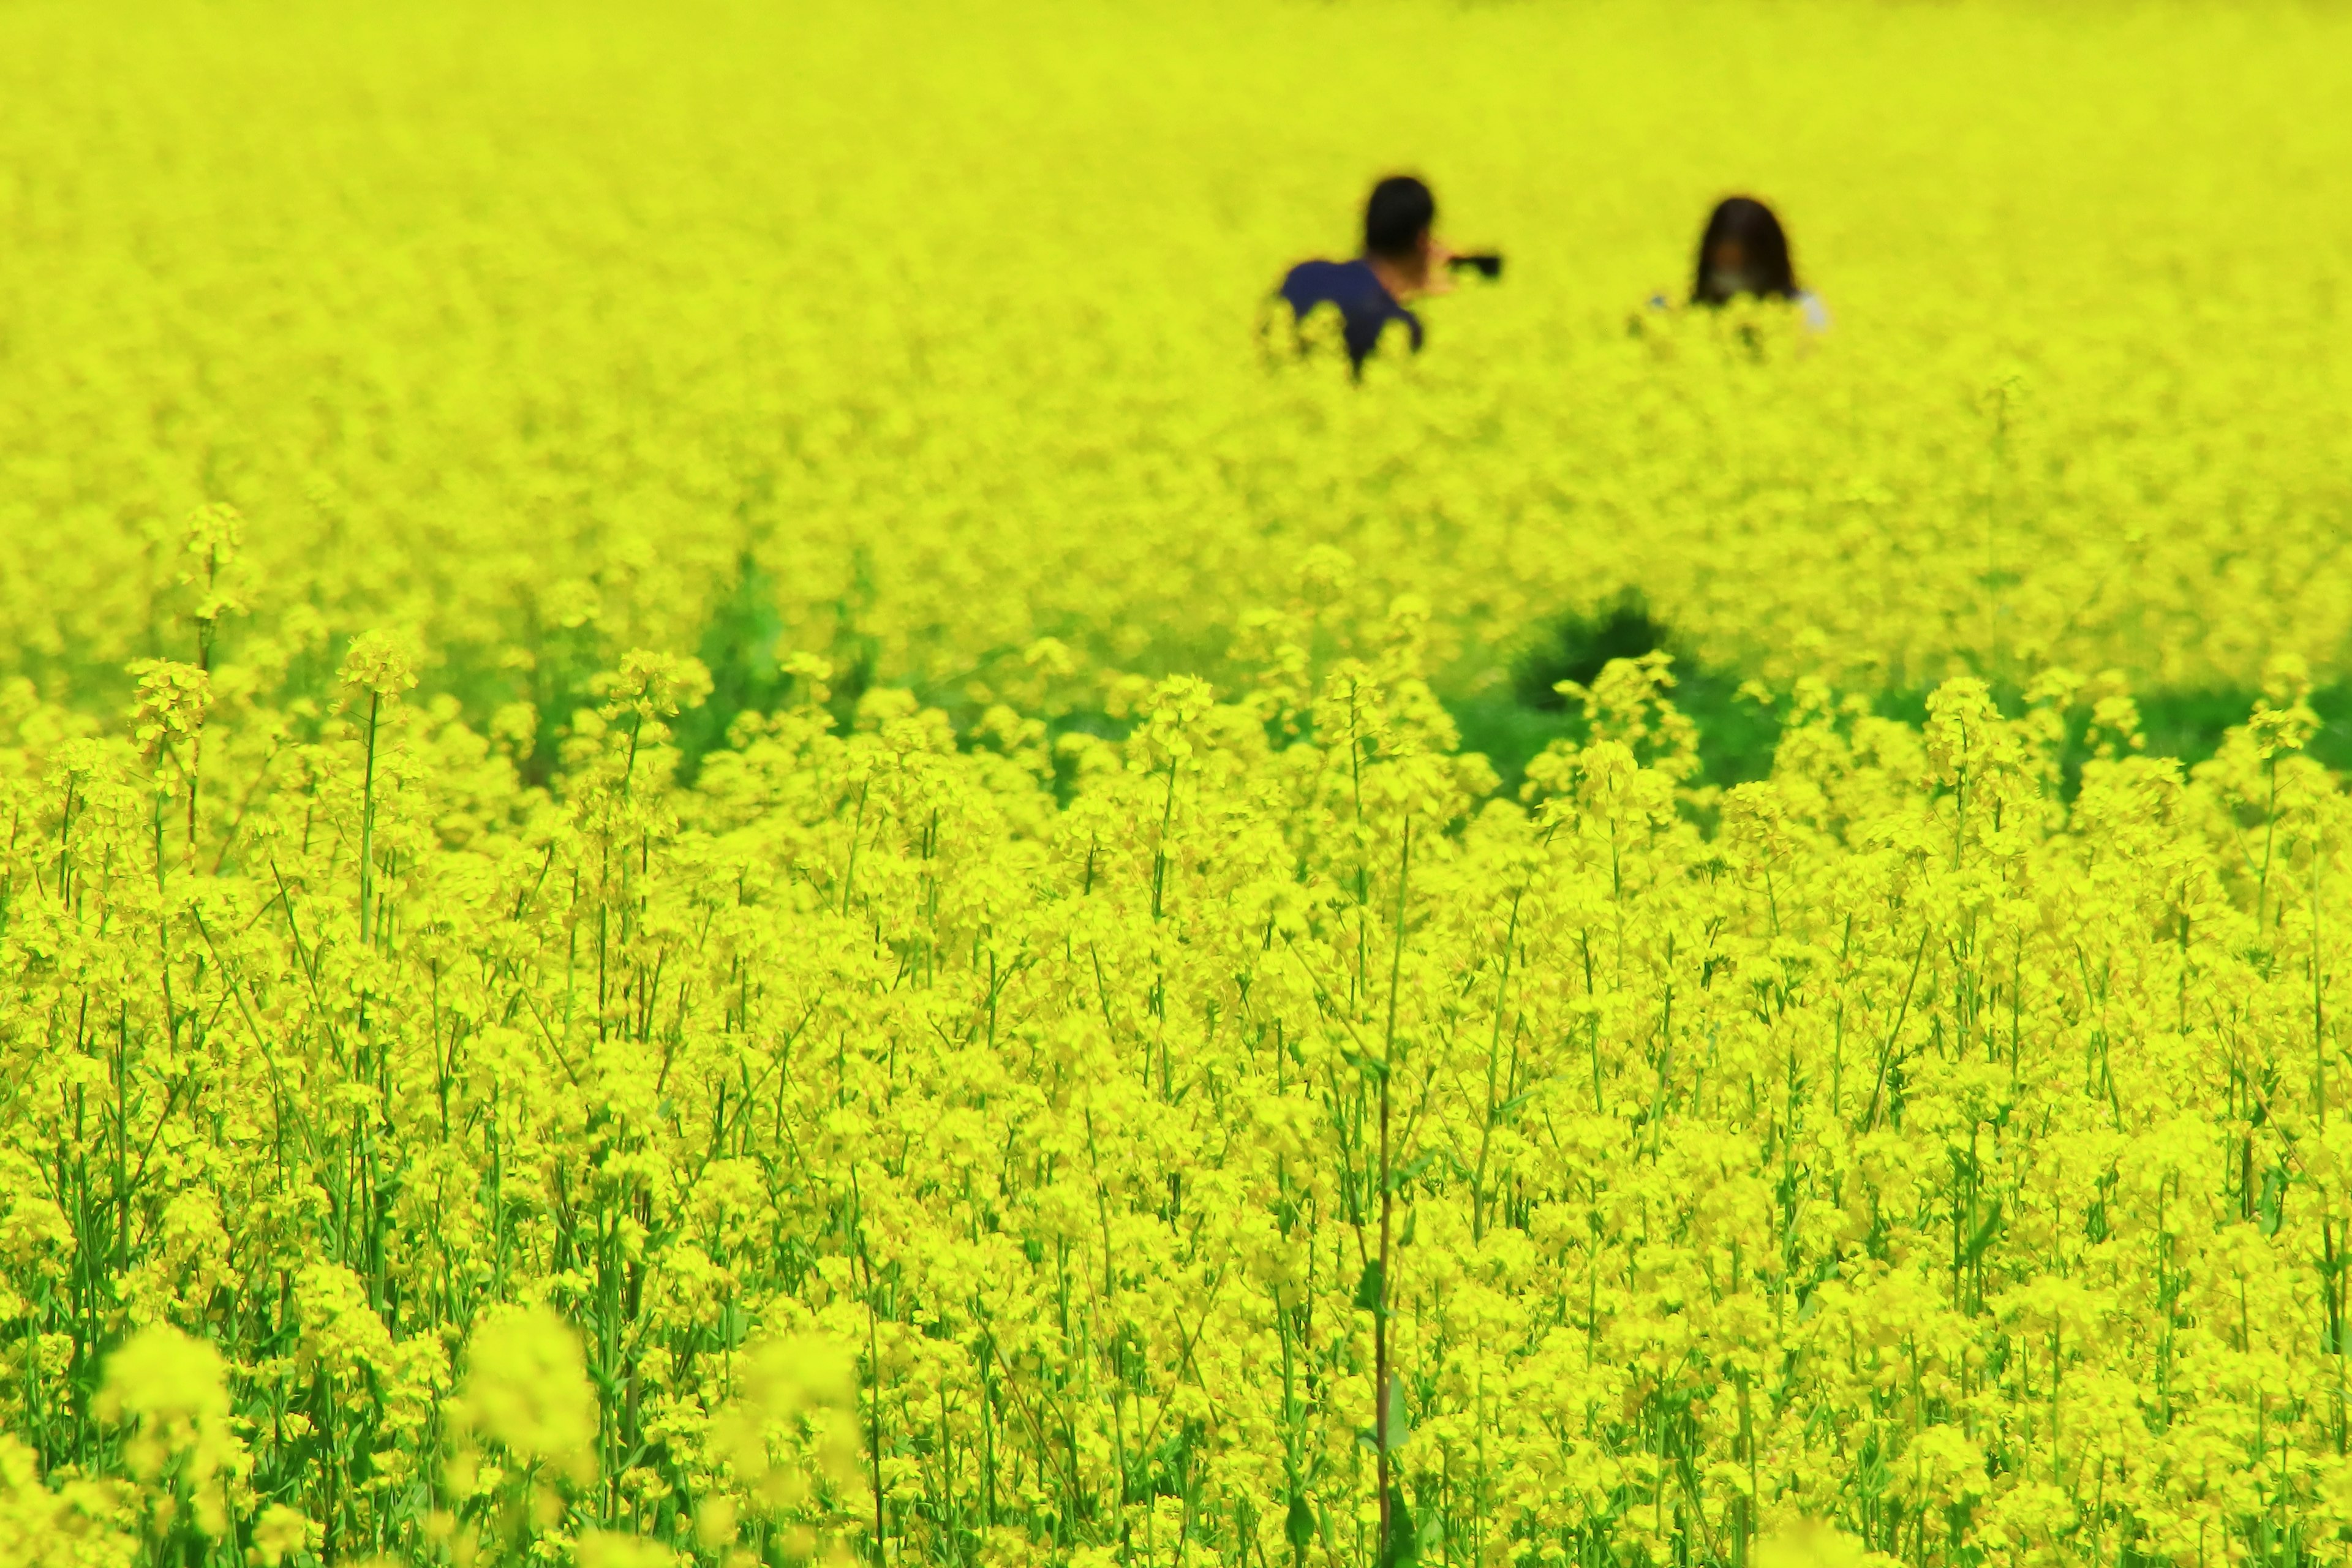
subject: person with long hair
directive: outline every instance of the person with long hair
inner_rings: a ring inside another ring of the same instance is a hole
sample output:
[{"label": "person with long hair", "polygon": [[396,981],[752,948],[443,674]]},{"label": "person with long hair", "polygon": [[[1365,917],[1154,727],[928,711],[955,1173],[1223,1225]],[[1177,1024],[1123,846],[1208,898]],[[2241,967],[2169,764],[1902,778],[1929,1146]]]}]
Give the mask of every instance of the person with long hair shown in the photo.
[{"label": "person with long hair", "polygon": [[1778,217],[1766,204],[1746,195],[1733,195],[1723,200],[1714,208],[1700,239],[1690,300],[1693,305],[1717,308],[1743,296],[1781,300],[1796,304],[1816,331],[1828,327],[1828,312],[1818,297],[1801,288],[1791,259],[1788,237]]}]

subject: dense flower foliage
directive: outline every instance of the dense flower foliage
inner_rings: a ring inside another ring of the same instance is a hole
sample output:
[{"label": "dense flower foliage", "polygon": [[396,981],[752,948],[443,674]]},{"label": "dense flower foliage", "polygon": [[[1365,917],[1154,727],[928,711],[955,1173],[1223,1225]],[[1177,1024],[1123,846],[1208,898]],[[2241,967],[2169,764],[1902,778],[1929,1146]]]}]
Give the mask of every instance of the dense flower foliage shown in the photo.
[{"label": "dense flower foliage", "polygon": [[[2351,21],[2332,9],[1097,5],[271,8],[226,4],[0,13],[0,142],[10,153],[0,336],[0,1563],[52,1565],[580,1563],[1444,1568],[2338,1563],[2352,1542],[2352,1067],[2337,1020],[2352,951],[2352,801],[2306,751],[2351,622],[2341,194]],[[1337,246],[1367,174],[1427,165],[1458,233],[1510,249],[1505,284],[1430,302],[1431,352],[1351,383],[1327,357],[1267,359],[1252,315],[1284,259]],[[1534,621],[1634,586],[1780,712],[1769,778],[1708,784],[1664,655],[1617,660],[1565,694],[1585,719],[1506,789],[1450,714]],[[1706,200],[1736,183],[1780,198],[1837,324],[1660,309]],[[2261,690],[2210,761],[2149,755],[2134,693],[2207,682]],[[1934,688],[1921,723],[1885,716],[1886,685]]]},{"label": "dense flower foliage", "polygon": [[1776,1519],[1821,1515],[1893,1557],[2326,1556],[2351,1519],[2343,1290],[2352,1115],[2332,984],[2352,959],[2345,797],[2307,761],[2296,669],[2198,776],[2133,753],[2130,700],[2099,701],[2104,749],[2067,803],[2052,760],[2063,682],[2013,720],[1972,679],[1945,685],[1922,731],[1806,685],[1769,783],[1697,791],[1660,660],[1617,663],[1589,694],[1593,736],[1540,758],[1521,801],[1499,799],[1418,676],[1423,615],[1403,605],[1366,656],[1302,678],[1312,612],[1276,616],[1279,657],[1231,701],[1185,676],[1139,689],[1128,738],[1061,740],[1006,710],[968,742],[901,691],[871,692],[841,733],[817,672],[680,787],[666,723],[703,685],[690,660],[632,655],[573,725],[560,792],[537,790],[445,700],[413,704],[397,647],[362,639],[331,707],[279,710],[184,667],[151,674],[136,735],[114,739],[26,703],[9,780],[5,1268],[11,1506],[103,1520],[184,1551],[454,1553],[642,1538],[676,1552],[869,1550],[962,1563],[1069,1552],[1339,1563],[1379,1553],[1384,1460],[1391,1561],[1733,1561]]},{"label": "dense flower foliage", "polygon": [[[1408,591],[1433,604],[1441,675],[1533,617],[1633,584],[1713,653],[1796,673],[2014,676],[2040,657],[2149,680],[2255,684],[2272,651],[2332,671],[2352,624],[2347,266],[2345,17],[2329,5],[1865,8],[1834,5],[1315,5],[694,4],[666,23],[618,7],[291,5],[247,27],[235,6],[135,0],[136,26],[30,5],[0,16],[0,127],[9,266],[0,286],[0,507],[12,535],[69,532],[78,549],[12,554],[0,579],[0,661],[44,679],[107,684],[128,658],[173,655],[177,521],[201,504],[236,504],[262,573],[225,637],[418,626],[436,668],[545,705],[577,645],[684,648],[745,578],[787,646],[877,668],[945,703],[1045,635],[1097,666],[1202,674],[1303,547],[1334,545],[1360,563],[1367,614]],[[1267,376],[1250,333],[1256,307],[1292,259],[1346,251],[1369,179],[1396,165],[1427,172],[1455,237],[1508,252],[1506,279],[1427,304],[1432,352],[1362,397],[1334,375]],[[1708,205],[1741,187],[1774,200],[1835,326],[1809,353],[1743,325],[1653,320],[1649,297],[1683,294]]]}]

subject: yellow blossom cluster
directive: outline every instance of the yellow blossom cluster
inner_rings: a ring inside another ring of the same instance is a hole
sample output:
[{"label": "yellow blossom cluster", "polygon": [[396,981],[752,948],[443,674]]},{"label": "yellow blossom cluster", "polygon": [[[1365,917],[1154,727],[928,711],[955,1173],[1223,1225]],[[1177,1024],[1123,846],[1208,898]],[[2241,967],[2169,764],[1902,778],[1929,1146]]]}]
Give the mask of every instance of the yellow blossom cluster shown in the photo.
[{"label": "yellow blossom cluster", "polygon": [[331,709],[213,709],[201,775],[35,703],[13,718],[6,879],[7,1420],[12,1506],[217,1560],[499,1562],[577,1550],[580,1561],[910,1559],[1661,1563],[1822,1550],[1953,1564],[2240,1553],[2336,1561],[2352,1531],[2345,1307],[2352,1094],[2336,1016],[2352,944],[2352,811],[2333,775],[2298,754],[2314,724],[2297,663],[2195,774],[2137,752],[2131,700],[2103,700],[2099,748],[2070,795],[2056,758],[2073,682],[2047,676],[2017,717],[1956,679],[1915,728],[1805,681],[1768,782],[1700,787],[1664,658],[1613,663],[1587,695],[1591,736],[1549,749],[1513,800],[1456,738],[1422,673],[1427,616],[1408,603],[1373,629],[1374,653],[1319,669],[1295,641],[1228,697],[1187,676],[1143,689],[1127,737],[964,736],[903,690],[877,688],[840,728],[815,682],[679,782],[668,727],[699,668],[654,652],[622,661],[547,790],[443,699],[412,701],[359,644]]},{"label": "yellow blossom cluster", "polygon": [[[2293,1568],[2352,1561],[2351,795],[2310,753],[2352,622],[2347,469],[2345,14],[2326,5],[1457,5],[692,0],[677,8],[134,0],[122,16],[33,4],[0,11],[0,1568]],[[1378,356],[1362,384],[1254,326],[1284,260],[1340,247],[1365,178],[1412,163],[1435,176],[1452,232],[1509,250],[1504,281],[1428,302],[1428,352]],[[1776,708],[1769,776],[1711,783],[1665,653],[1612,660],[1562,693],[1582,714],[1505,786],[1454,716],[1529,628],[1630,587]],[[1835,324],[1666,307],[1707,201],[1738,186],[1776,199]],[[2248,692],[2209,761],[2151,755],[2139,699],[2199,685]]]}]

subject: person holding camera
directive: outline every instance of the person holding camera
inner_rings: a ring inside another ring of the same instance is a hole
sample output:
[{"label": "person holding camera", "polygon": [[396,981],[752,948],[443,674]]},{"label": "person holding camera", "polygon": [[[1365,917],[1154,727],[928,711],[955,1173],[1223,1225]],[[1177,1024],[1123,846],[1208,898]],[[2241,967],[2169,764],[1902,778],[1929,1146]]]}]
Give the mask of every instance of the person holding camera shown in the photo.
[{"label": "person holding camera", "polygon": [[1422,349],[1424,334],[1421,321],[1408,306],[1412,300],[1450,290],[1452,268],[1473,268],[1490,278],[1500,274],[1500,256],[1459,256],[1436,237],[1434,195],[1422,180],[1409,175],[1394,175],[1377,183],[1365,206],[1362,255],[1351,261],[1308,260],[1291,268],[1277,292],[1298,323],[1321,306],[1336,306],[1342,322],[1342,341],[1357,374],[1391,321],[1403,323],[1413,353]]}]

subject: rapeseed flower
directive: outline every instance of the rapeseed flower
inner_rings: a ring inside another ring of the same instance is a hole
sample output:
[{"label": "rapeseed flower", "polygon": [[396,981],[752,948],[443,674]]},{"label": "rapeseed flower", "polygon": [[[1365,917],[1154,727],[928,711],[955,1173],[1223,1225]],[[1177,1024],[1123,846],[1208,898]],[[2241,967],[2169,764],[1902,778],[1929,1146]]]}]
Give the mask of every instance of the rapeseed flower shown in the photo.
[{"label": "rapeseed flower", "polygon": [[[2352,950],[2352,811],[2326,759],[2352,598],[2342,527],[2344,204],[2339,15],[2267,4],[2229,11],[1580,7],[896,6],[581,15],[562,37],[504,15],[292,13],[258,36],[229,14],[143,1],[98,47],[76,13],[0,16],[13,273],[40,310],[0,310],[0,530],[23,545],[0,614],[0,1562],[349,1563],[1732,1568],[2342,1562],[2352,1524],[2352,1070],[2338,1022]],[[1246,323],[1283,258],[1340,242],[1339,191],[1410,152],[1517,258],[1507,288],[1432,304],[1429,348],[1348,381],[1308,323],[1253,353]],[[1772,306],[1644,310],[1719,184],[1769,174],[1839,325],[1819,337]],[[1507,786],[1465,730],[1520,644],[1633,586],[1675,636],[1538,690],[1549,742]],[[1733,669],[1780,730],[1766,776],[1712,783],[1695,694]],[[2158,709],[2186,689],[2243,693],[2210,758],[2168,757]],[[1438,88],[1416,146],[1367,141],[1353,94]]]}]

